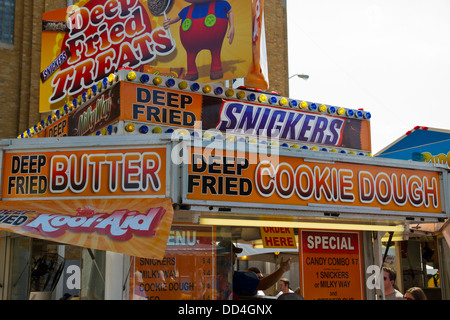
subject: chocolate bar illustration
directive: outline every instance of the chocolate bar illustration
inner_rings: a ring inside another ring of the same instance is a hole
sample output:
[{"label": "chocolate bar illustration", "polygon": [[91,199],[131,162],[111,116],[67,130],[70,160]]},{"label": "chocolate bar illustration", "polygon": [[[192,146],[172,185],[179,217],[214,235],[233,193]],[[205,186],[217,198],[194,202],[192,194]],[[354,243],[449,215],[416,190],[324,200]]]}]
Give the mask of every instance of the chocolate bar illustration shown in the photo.
[{"label": "chocolate bar illustration", "polygon": [[61,65],[69,59],[71,55],[69,48],[66,48],[51,64],[40,73],[40,77],[43,84],[57,69],[58,69],[62,66]]}]

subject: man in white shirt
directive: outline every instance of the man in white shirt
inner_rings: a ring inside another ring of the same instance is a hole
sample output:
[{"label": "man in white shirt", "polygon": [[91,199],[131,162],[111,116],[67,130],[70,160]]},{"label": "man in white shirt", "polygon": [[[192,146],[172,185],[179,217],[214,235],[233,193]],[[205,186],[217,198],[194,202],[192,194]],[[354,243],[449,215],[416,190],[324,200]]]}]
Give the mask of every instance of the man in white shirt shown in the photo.
[{"label": "man in white shirt", "polygon": [[279,281],[279,285],[280,291],[276,296],[277,298],[283,294],[288,293],[293,293],[294,291],[289,288],[289,284],[290,284],[289,280],[286,278],[281,278]]}]

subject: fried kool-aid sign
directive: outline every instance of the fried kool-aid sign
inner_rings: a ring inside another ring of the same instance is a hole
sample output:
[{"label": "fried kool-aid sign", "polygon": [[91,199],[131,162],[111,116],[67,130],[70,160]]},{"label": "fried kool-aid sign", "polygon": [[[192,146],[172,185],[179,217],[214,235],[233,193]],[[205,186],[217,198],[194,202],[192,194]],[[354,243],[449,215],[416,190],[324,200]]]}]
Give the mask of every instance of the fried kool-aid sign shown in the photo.
[{"label": "fried kool-aid sign", "polygon": [[304,206],[311,210],[320,207],[319,204],[333,205],[346,207],[354,206],[392,211],[438,213],[442,213],[440,172],[396,168],[341,162],[327,163],[310,159],[234,151],[215,149],[190,148],[189,153],[189,162],[187,166],[187,184],[185,198],[187,203],[195,203],[199,201],[216,201],[226,203],[244,204],[250,206],[270,205],[277,207]]},{"label": "fried kool-aid sign", "polygon": [[138,195],[148,197],[165,197],[166,181],[166,148],[138,148],[136,149],[86,150],[74,150],[55,152],[33,152],[5,153],[3,170],[3,199],[42,199],[60,197],[70,198],[85,197],[93,197],[102,198]]},{"label": "fried kool-aid sign", "polygon": [[45,239],[90,248],[110,251],[158,259],[163,258],[173,216],[173,211],[170,199],[81,199],[59,200],[13,201],[0,201],[0,229],[37,238]]},{"label": "fried kool-aid sign", "polygon": [[[43,30],[42,34],[40,112],[56,109],[64,105],[65,96],[75,97],[121,67],[128,67],[145,72],[156,72],[179,78],[184,77],[187,69],[208,69],[207,78],[201,74],[197,76],[211,82],[209,71],[220,79],[245,77],[249,69],[251,58],[251,0],[232,0],[225,7],[214,2],[203,4],[192,4],[193,12],[189,12],[188,7],[189,3],[179,0],[172,1],[144,0],[92,0],[80,1],[77,5],[43,14]],[[168,29],[163,26],[164,20],[177,17],[180,12],[184,13],[182,22],[174,22]],[[209,14],[214,17],[213,22],[207,23],[203,16]],[[209,60],[214,52],[213,62],[207,62],[203,56],[209,54]],[[232,37],[224,41],[226,30]],[[238,32],[243,36],[234,38],[234,32]],[[191,21],[189,29],[184,21]],[[222,28],[225,32],[218,32],[216,28]],[[235,22],[228,25],[228,18]],[[202,36],[207,32],[211,34],[207,37]],[[200,51],[199,60],[195,59]]]}]

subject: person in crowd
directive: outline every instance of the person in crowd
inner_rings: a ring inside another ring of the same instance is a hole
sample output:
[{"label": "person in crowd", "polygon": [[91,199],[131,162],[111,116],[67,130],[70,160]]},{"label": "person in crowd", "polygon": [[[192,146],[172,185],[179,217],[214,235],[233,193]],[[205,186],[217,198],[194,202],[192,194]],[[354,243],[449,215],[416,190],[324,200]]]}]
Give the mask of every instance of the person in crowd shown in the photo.
[{"label": "person in crowd", "polygon": [[290,289],[289,285],[291,284],[287,278],[281,278],[279,281],[279,285],[280,291],[276,296],[277,298],[283,294],[290,293],[294,293],[294,291]]},{"label": "person in crowd", "polygon": [[424,292],[421,288],[417,287],[411,287],[406,291],[404,296],[404,300],[427,300],[427,298]]},{"label": "person in crowd", "polygon": [[[272,273],[260,279],[256,275],[254,272],[242,271],[233,271],[233,299],[237,299],[240,295],[255,295],[258,290],[267,290],[272,286],[283,276],[285,272],[289,271],[291,266],[291,258],[287,259],[286,261],[282,258],[278,268]],[[223,240],[219,242],[217,250],[221,252],[227,252],[232,253],[232,263],[235,264],[237,258],[237,254],[242,252],[243,249],[237,247],[229,240]]]},{"label": "person in crowd", "polygon": [[[264,277],[260,269],[256,267],[251,267],[247,270],[255,273],[258,278],[258,279],[262,280],[260,279],[264,278]],[[256,294],[258,296],[265,296],[265,294],[263,290],[258,290]]]},{"label": "person in crowd", "polygon": [[385,299],[388,300],[403,300],[403,296],[400,291],[398,291],[395,287],[396,273],[394,269],[386,267],[383,267],[384,286],[385,294]]}]

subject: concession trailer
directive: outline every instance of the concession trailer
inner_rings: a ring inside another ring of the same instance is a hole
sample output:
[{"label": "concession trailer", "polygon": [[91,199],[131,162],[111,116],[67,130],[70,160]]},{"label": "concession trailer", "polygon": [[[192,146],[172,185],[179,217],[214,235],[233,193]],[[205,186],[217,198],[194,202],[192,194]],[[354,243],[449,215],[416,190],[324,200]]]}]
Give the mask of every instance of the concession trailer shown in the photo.
[{"label": "concession trailer", "polygon": [[[448,168],[437,164],[372,157],[370,139],[370,112],[283,97],[273,92],[230,87],[221,82],[206,84],[122,68],[102,80],[17,138],[2,140],[0,145],[1,175],[0,217],[3,299],[58,299],[64,295],[82,299],[227,299],[231,296],[233,270],[250,266],[264,252],[268,264],[290,257],[294,264],[288,277],[297,278],[303,299],[384,299],[381,267],[383,263],[382,236],[406,232],[411,224],[444,222],[448,217]],[[241,256],[237,265],[233,265],[232,256],[219,245],[221,240],[231,240],[237,247],[257,250],[255,255]],[[266,300],[275,295],[266,291]],[[268,273],[273,265],[264,264]]]}]

